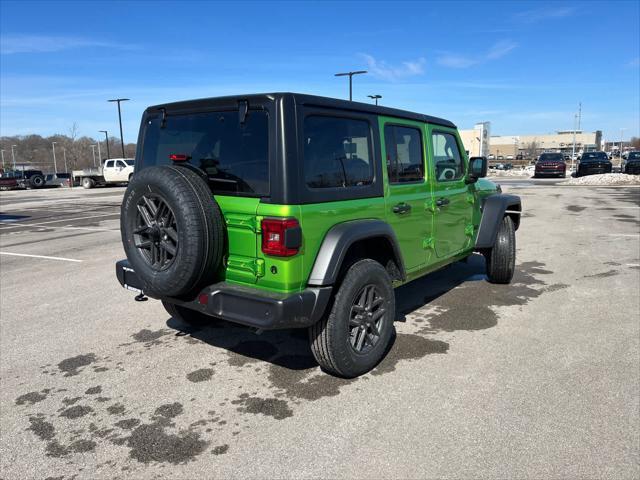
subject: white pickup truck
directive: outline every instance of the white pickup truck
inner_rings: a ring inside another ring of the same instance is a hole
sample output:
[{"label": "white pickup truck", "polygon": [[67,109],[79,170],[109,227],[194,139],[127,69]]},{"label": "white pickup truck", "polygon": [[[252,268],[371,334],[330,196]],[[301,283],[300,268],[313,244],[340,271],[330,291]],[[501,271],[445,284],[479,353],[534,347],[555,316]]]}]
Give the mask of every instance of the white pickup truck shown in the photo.
[{"label": "white pickup truck", "polygon": [[103,166],[96,168],[90,168],[72,171],[73,180],[74,184],[80,184],[86,189],[90,189],[97,185],[118,184],[124,184],[129,182],[134,170],[134,159],[126,158],[117,158],[115,159],[108,159],[104,161]]}]

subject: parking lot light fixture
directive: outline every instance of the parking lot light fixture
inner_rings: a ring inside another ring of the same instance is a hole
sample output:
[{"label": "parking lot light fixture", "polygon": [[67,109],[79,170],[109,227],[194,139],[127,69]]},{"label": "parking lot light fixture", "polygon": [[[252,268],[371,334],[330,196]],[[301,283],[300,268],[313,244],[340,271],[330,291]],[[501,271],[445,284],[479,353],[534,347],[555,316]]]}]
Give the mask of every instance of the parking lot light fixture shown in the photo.
[{"label": "parking lot light fixture", "polygon": [[375,104],[377,107],[378,103],[378,100],[382,98],[382,96],[380,95],[376,94],[374,95],[368,95],[368,97],[375,100]]},{"label": "parking lot light fixture", "polygon": [[110,157],[109,146],[108,131],[104,130],[102,130],[98,131],[105,134],[105,138],[107,153],[107,157],[105,158],[109,159]]},{"label": "parking lot light fixture", "polygon": [[336,73],[335,75],[336,77],[347,76],[349,77],[349,100],[352,101],[352,77],[355,75],[364,74],[369,73],[366,71],[351,71],[349,72]]},{"label": "parking lot light fixture", "polygon": [[118,98],[116,99],[111,99],[107,101],[112,102],[117,102],[118,111],[119,123],[121,142],[122,154],[122,158],[125,158],[124,142],[123,137],[123,133],[121,115],[121,108],[120,104],[125,101],[129,101],[131,99],[125,98]]}]

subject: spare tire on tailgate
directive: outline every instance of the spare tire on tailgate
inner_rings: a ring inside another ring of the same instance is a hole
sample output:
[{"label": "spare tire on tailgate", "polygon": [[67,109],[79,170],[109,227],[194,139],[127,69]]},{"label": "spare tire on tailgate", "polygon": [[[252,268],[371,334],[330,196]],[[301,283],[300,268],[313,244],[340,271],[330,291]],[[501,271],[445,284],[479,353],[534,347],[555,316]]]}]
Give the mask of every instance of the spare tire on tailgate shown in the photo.
[{"label": "spare tire on tailgate", "polygon": [[129,261],[143,285],[144,292],[149,296],[156,297],[195,295],[200,289],[214,281],[222,260],[225,234],[222,214],[209,188],[203,178],[188,167],[170,166],[153,166],[135,173],[126,190],[121,208],[121,231],[123,246]]}]

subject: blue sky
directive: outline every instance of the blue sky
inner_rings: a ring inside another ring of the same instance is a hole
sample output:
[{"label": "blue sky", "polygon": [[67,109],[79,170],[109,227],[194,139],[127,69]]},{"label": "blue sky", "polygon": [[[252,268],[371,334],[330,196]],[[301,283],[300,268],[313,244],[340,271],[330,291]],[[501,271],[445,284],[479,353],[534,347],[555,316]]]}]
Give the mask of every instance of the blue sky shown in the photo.
[{"label": "blue sky", "polygon": [[622,127],[626,138],[640,135],[640,2],[406,2],[228,2],[42,2],[0,1],[0,135],[66,133],[76,121],[82,134],[98,137],[98,129],[117,133],[116,107],[105,100],[119,96],[133,99],[122,106],[126,141],[135,141],[142,111],[148,105],[184,99],[242,93],[294,91],[337,97],[348,95],[346,79],[333,77],[334,72],[366,68],[370,73],[354,79],[354,100],[367,101],[366,94],[382,94],[382,104],[448,118],[464,129],[479,121],[492,121],[492,134],[529,134],[571,129],[578,102],[583,104],[582,126],[584,130],[602,129],[607,139],[618,139]]}]

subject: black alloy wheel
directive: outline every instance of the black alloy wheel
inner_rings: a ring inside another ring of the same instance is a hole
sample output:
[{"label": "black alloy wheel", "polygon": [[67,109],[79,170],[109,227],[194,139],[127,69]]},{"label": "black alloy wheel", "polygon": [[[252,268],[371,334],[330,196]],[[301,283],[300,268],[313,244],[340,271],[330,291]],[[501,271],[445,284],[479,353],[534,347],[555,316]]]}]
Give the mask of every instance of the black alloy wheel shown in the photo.
[{"label": "black alloy wheel", "polygon": [[355,297],[351,308],[349,320],[349,342],[354,351],[359,354],[366,354],[378,343],[385,318],[385,300],[376,286],[372,284],[368,284],[360,290],[360,291]]},{"label": "black alloy wheel", "polygon": [[137,203],[136,227],[133,232],[134,236],[134,244],[150,267],[157,271],[165,270],[170,267],[176,257],[179,246],[178,233],[175,215],[165,201],[158,194],[144,194]]}]

